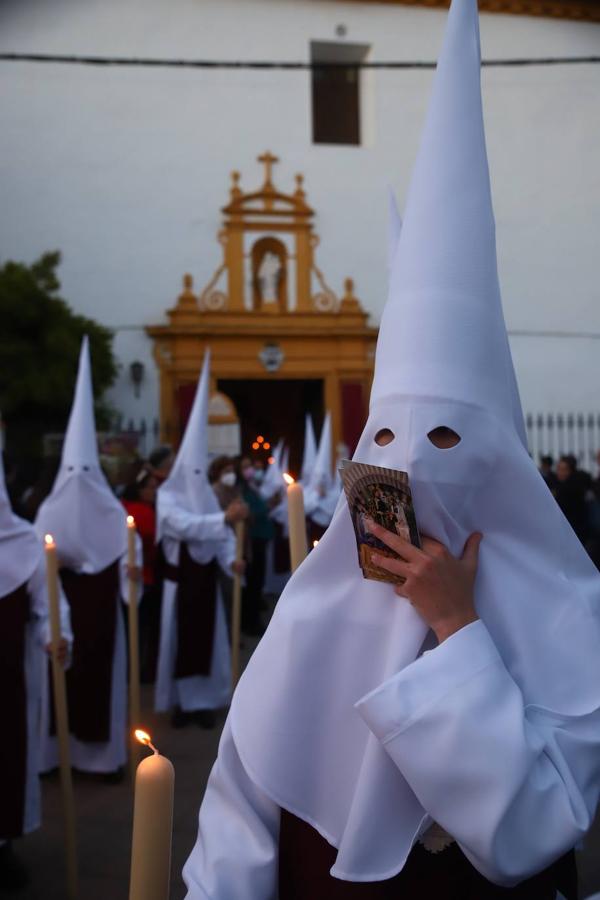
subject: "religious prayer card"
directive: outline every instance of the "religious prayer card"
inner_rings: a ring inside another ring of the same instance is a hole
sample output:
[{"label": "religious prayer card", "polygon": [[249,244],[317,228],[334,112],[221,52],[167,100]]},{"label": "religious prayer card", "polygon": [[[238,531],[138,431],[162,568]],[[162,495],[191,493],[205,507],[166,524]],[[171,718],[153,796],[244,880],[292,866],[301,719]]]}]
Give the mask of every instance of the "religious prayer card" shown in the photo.
[{"label": "religious prayer card", "polygon": [[398,554],[369,533],[366,521],[371,519],[388,530],[399,535],[419,548],[420,542],[407,473],[363,463],[341,460],[340,472],[355,532],[360,567],[365,578],[397,584],[404,584],[404,578],[377,567],[370,559],[373,553],[392,558],[400,558]]}]

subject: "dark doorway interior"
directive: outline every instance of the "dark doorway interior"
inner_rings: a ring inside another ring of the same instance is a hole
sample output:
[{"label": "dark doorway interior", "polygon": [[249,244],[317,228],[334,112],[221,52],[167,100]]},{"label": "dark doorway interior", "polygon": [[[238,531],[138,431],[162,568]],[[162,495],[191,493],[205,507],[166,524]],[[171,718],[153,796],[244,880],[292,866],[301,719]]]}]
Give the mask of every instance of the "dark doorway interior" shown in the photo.
[{"label": "dark doorway interior", "polygon": [[240,419],[241,427],[242,452],[254,455],[267,455],[252,450],[252,444],[260,434],[273,448],[282,437],[290,450],[290,471],[296,477],[301,466],[304,439],[305,413],[312,414],[317,440],[322,426],[324,414],[323,379],[299,380],[238,380],[218,379],[217,389],[227,395],[235,405]]}]

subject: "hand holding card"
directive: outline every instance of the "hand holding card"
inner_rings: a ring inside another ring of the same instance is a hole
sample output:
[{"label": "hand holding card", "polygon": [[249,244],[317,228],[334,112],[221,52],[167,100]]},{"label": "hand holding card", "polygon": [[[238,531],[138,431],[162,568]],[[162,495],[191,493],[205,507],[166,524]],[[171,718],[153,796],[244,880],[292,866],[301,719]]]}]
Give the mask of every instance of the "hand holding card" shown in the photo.
[{"label": "hand holding card", "polygon": [[420,543],[407,473],[343,459],[340,466],[340,472],[356,536],[359,564],[365,578],[402,585],[404,579],[377,566],[372,560],[373,554],[395,558],[399,558],[397,554],[373,535],[368,528],[371,520],[419,547]]}]

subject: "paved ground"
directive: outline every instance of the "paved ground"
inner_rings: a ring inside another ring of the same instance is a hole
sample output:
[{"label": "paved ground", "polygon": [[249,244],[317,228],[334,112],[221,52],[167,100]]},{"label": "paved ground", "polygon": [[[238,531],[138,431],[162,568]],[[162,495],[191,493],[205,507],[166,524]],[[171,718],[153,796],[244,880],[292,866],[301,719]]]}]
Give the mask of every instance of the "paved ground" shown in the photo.
[{"label": "paved ground", "polygon": [[[129,776],[122,784],[109,784],[79,775],[75,781],[80,872],[80,900],[127,900],[131,830],[132,792]],[[216,754],[223,716],[216,731],[207,732],[195,726],[173,731],[167,716],[151,713],[152,696],[150,688],[144,688],[143,701],[145,720],[158,748],[173,761],[176,773],[171,900],[181,900],[186,894],[180,873],[196,837],[197,811],[211,766]],[[17,895],[22,900],[64,900],[63,849],[59,783],[57,776],[43,779],[43,828],[19,842],[18,851],[31,869],[32,881],[28,890]],[[600,817],[587,838],[584,850],[578,855],[583,898],[600,889]],[[248,641],[247,656],[251,648]]]}]

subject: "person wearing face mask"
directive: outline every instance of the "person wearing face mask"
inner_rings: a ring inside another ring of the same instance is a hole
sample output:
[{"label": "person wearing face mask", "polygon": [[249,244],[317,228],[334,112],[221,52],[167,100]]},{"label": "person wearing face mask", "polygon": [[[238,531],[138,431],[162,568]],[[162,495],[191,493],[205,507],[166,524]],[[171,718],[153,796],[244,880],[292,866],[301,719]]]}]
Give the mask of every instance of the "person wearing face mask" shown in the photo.
[{"label": "person wearing face mask", "polygon": [[262,635],[264,628],[261,619],[261,611],[266,570],[267,546],[274,536],[274,526],[269,514],[269,506],[259,492],[261,477],[257,477],[257,473],[265,474],[258,461],[255,465],[249,457],[241,457],[240,468],[242,497],[250,510],[249,527],[249,543],[247,560],[246,581],[243,591],[242,604],[242,630],[245,634],[253,636]]},{"label": "person wearing face mask", "polygon": [[[141,575],[141,540],[137,539],[137,564],[133,574],[128,570],[126,513],[105,479],[99,464],[88,340],[84,338],[81,348],[75,393],[62,450],[61,463],[51,492],[38,509],[35,526],[39,539],[50,533],[56,542],[62,588],[69,604],[73,633],[72,663],[66,675],[71,760],[74,768],[85,772],[104,775],[108,781],[120,781],[126,760],[127,710],[127,664],[126,641],[122,603],[128,602],[129,573],[138,582]],[[50,771],[59,764],[50,679],[46,677],[43,686],[41,737],[41,771]]]},{"label": "person wearing face mask", "polygon": [[193,720],[201,727],[212,728],[216,721],[216,710],[229,702],[231,689],[231,665],[225,613],[218,580],[218,568],[228,576],[235,572],[243,573],[244,563],[236,561],[236,546],[233,526],[248,516],[247,506],[235,496],[223,511],[208,478],[208,420],[210,355],[206,352],[192,409],[180,447],[169,475],[157,492],[157,541],[162,562],[163,588],[160,645],[154,708],[159,712],[172,710],[172,726],[181,727]]},{"label": "person wearing face mask", "polygon": [[218,499],[222,509],[226,509],[230,502],[241,497],[241,489],[238,483],[235,461],[232,457],[222,455],[217,457],[211,462],[208,473],[209,481],[214,492]]},{"label": "person wearing face mask", "polygon": [[496,263],[495,231],[481,104],[479,32],[476,0],[452,0],[444,41],[391,270],[389,295],[380,326],[368,419],[353,459],[407,473],[422,541],[420,549],[367,520],[365,526],[397,552],[399,558],[379,563],[406,580],[398,586],[362,578],[348,505],[341,502],[325,535],[288,582],[265,634],[238,685],[200,811],[198,841],[184,869],[188,900],[391,900],[397,898],[553,900],[578,897],[573,848],[591,827],[600,792],[600,577],[528,456],[521,408],[502,310]]}]

